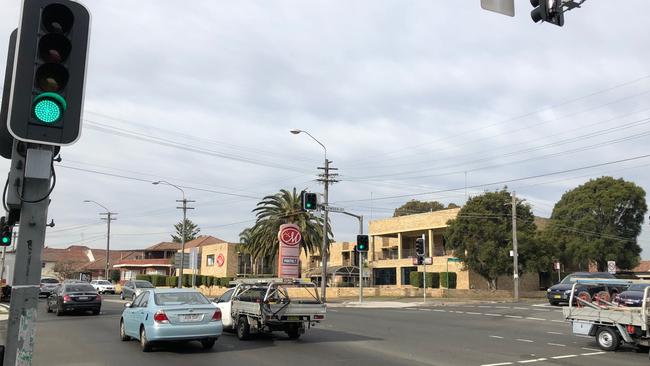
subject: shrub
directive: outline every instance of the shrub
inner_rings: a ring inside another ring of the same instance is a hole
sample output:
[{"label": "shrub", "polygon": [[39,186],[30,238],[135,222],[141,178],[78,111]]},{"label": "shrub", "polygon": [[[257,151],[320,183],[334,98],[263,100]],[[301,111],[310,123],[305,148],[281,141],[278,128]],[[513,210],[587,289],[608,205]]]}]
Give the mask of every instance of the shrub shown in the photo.
[{"label": "shrub", "polygon": [[[453,272],[441,272],[440,275],[440,286],[446,288],[455,289],[457,284],[457,273]],[[447,274],[449,279],[449,283],[447,283]]]},{"label": "shrub", "polygon": [[414,287],[421,288],[422,286],[422,272],[413,271],[409,273],[410,279],[410,285]]},{"label": "shrub", "polygon": [[191,283],[192,275],[190,274],[183,274],[182,277],[182,283],[183,287],[191,287]]},{"label": "shrub", "polygon": [[167,286],[167,276],[159,275],[151,275],[151,283],[156,287],[163,286]]},{"label": "shrub", "polygon": [[150,275],[142,274],[138,274],[140,275],[136,275],[136,280],[141,280],[151,282],[151,277]]},{"label": "shrub", "polygon": [[177,287],[178,281],[178,276],[169,276],[167,277],[166,278],[166,285],[170,287]]},{"label": "shrub", "polygon": [[110,280],[114,283],[118,283],[120,281],[121,275],[119,270],[111,270],[109,273]]},{"label": "shrub", "polygon": [[426,286],[429,288],[439,288],[440,284],[440,273],[434,272],[430,272],[432,273],[426,273]]}]

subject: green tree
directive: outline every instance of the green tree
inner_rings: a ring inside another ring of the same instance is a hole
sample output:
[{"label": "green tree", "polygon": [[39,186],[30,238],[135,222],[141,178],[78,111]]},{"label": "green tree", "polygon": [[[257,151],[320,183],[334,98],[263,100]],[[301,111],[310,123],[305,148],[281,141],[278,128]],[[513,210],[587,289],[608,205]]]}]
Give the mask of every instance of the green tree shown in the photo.
[{"label": "green tree", "polygon": [[412,200],[395,209],[393,217],[409,215],[436,211],[443,210],[447,208],[458,208],[459,206],[453,203],[451,203],[446,207],[441,203],[437,201],[432,201],[428,202],[416,200]]},{"label": "green tree", "polygon": [[[472,270],[486,278],[490,289],[497,289],[497,279],[500,275],[504,275],[512,272],[512,259],[509,254],[512,247],[512,215],[511,208],[512,196],[504,189],[500,191],[488,192],[476,197],[470,198],[460,211],[456,219],[450,221],[445,233],[445,237],[448,247],[454,251],[454,255],[462,260],[466,268]],[[518,240],[520,272],[535,263],[536,255],[534,250],[536,229],[532,212],[529,206],[518,199],[517,204],[517,236]]]},{"label": "green tree", "polygon": [[[293,192],[283,189],[278,193],[264,197],[253,211],[256,216],[256,222],[252,228],[245,230],[239,235],[245,239],[244,244],[255,260],[266,257],[272,259],[277,256],[279,247],[278,234],[280,225],[292,223],[298,226],[302,234],[301,249],[306,253],[320,253],[322,238],[322,218],[314,216],[311,212],[305,212],[301,210],[300,192],[293,188]],[[328,222],[327,233],[330,243],[332,236],[331,227]]]},{"label": "green tree", "polygon": [[191,241],[197,237],[200,231],[199,227],[189,219],[185,219],[185,234],[183,235],[183,222],[182,220],[178,223],[174,225],[176,231],[176,235],[171,235],[173,242],[181,243],[181,237],[185,236],[185,242]]},{"label": "green tree", "polygon": [[637,241],[647,209],[644,190],[633,183],[610,177],[602,177],[590,181],[564,194],[554,207],[550,222],[546,232],[547,240],[557,245],[563,264],[579,268],[587,268],[590,262],[595,262],[601,272],[607,270],[607,261],[614,260],[619,268],[630,269],[637,265],[640,259],[641,249]]}]

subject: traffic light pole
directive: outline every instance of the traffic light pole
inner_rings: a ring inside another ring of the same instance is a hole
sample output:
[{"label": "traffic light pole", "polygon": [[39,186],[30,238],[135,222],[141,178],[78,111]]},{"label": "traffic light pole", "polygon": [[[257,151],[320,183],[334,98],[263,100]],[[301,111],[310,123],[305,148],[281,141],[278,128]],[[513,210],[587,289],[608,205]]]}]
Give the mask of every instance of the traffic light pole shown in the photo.
[{"label": "traffic light pole", "polygon": [[[362,303],[363,301],[363,252],[359,251],[359,264],[358,262],[359,270],[359,302]],[[344,211],[342,211],[343,214],[357,218],[359,222],[359,235],[363,235],[363,216],[354,214]]]},{"label": "traffic light pole", "polygon": [[40,289],[41,265],[41,253],[44,245],[45,233],[47,225],[47,213],[50,200],[49,197],[52,174],[52,147],[47,147],[36,145],[31,145],[27,153],[24,184],[22,188],[22,202],[20,219],[21,227],[19,233],[15,259],[13,282],[7,329],[6,344],[4,359],[4,365],[31,365],[35,340],[38,297]]},{"label": "traffic light pole", "polygon": [[426,247],[427,247],[425,234],[422,234],[423,248],[423,253],[422,258],[423,262],[423,303],[426,303],[426,264],[424,260],[425,257],[426,259]]},{"label": "traffic light pole", "polygon": [[513,247],[513,281],[514,301],[519,301],[519,284],[518,261],[518,254],[517,231],[517,225],[516,202],[516,194],[513,190],[512,195],[512,225]]}]

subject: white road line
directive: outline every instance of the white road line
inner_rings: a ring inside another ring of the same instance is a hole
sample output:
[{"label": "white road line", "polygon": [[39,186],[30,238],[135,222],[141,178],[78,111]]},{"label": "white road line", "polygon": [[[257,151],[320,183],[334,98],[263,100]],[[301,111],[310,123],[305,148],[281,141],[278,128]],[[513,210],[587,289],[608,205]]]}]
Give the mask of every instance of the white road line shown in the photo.
[{"label": "white road line", "polygon": [[502,306],[495,306],[495,308],[500,309],[510,309],[510,307]]},{"label": "white road line", "polygon": [[566,355],[558,356],[550,357],[553,359],[562,359],[576,357],[579,355],[572,354],[570,355]]},{"label": "white road line", "polygon": [[463,311],[455,311],[455,313],[462,314],[466,313]]},{"label": "white road line", "polygon": [[516,339],[516,341],[524,342],[529,343],[534,343],[534,341],[533,340],[523,339]]},{"label": "white road line", "polygon": [[505,317],[510,318],[522,319],[523,317],[523,316],[507,315],[505,315]]},{"label": "white road line", "polygon": [[547,345],[562,347],[566,347],[566,345],[554,343],[547,343]]},{"label": "white road line", "polygon": [[551,320],[551,322],[561,323],[565,323],[567,321],[563,320]]},{"label": "white road line", "polygon": [[597,355],[604,354],[607,352],[601,351],[599,352],[583,353],[582,352],[581,356],[586,356]]},{"label": "white road line", "polygon": [[482,305],[484,306],[477,306],[480,308],[492,308],[492,306],[486,306]]},{"label": "white road line", "polygon": [[330,309],[328,309],[328,312],[338,312],[338,310]]},{"label": "white road line", "polygon": [[526,319],[530,320],[545,321],[547,320],[545,319],[533,317],[526,317]]},{"label": "white road line", "polygon": [[498,366],[511,365],[514,363],[512,362],[505,362],[501,363],[485,364],[479,365],[482,366]]},{"label": "white road line", "polygon": [[540,312],[550,312],[553,310],[539,309],[535,309],[535,311]]},{"label": "white road line", "polygon": [[529,310],[529,308],[521,307],[513,307],[513,309],[524,310]]},{"label": "white road line", "polygon": [[589,351],[599,351],[601,350],[585,347],[581,347],[581,349]]},{"label": "white road line", "polygon": [[424,311],[432,311],[432,309],[425,309],[421,308],[417,310]]},{"label": "white road line", "polygon": [[518,361],[518,363],[523,364],[532,363],[534,362],[545,361],[548,359],[546,358],[540,358],[536,359],[526,360]]},{"label": "white road line", "polygon": [[433,309],[434,312],[445,312],[448,310],[438,309]]},{"label": "white road line", "polygon": [[505,338],[501,336],[491,335],[488,337],[493,338],[499,339],[503,339]]},{"label": "white road line", "polygon": [[504,316],[501,314],[486,313],[483,315],[497,317]]},{"label": "white road line", "polygon": [[547,331],[546,333],[550,334],[561,335],[564,333],[558,332]]},{"label": "white road line", "polygon": [[476,312],[466,312],[466,314],[475,315],[481,315],[484,313]]}]

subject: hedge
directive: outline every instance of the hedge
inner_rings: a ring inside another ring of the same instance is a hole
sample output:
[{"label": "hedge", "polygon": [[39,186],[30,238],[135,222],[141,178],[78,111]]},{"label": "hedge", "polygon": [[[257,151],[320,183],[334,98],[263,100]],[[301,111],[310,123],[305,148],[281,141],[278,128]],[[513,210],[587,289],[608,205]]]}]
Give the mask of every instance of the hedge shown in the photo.
[{"label": "hedge", "polygon": [[[440,275],[440,286],[444,288],[455,289],[457,285],[457,273],[453,272],[441,272]],[[449,284],[447,284],[447,274],[449,279]]]},{"label": "hedge", "polygon": [[156,287],[162,286],[166,286],[167,284],[167,276],[159,275],[151,275],[150,278],[150,282]]},{"label": "hedge", "polygon": [[421,288],[422,288],[422,281],[423,277],[422,276],[422,272],[412,271],[409,275],[410,285],[414,287]]},{"label": "hedge", "polygon": [[[156,287],[166,286],[171,287],[177,287],[178,281],[178,276],[148,275],[140,274],[136,276],[136,280],[142,280],[151,282]],[[215,286],[228,287],[233,279],[232,277],[218,277],[203,275],[196,275],[195,282],[196,286],[203,286],[208,287]],[[192,281],[192,274],[183,274],[183,287],[191,287]]]},{"label": "hedge", "polygon": [[440,282],[440,273],[434,272],[427,272],[426,275],[426,284],[428,288],[439,288]]},{"label": "hedge", "polygon": [[113,283],[117,283],[120,281],[121,277],[120,271],[118,270],[112,270],[109,272],[109,276],[111,280]]},{"label": "hedge", "polygon": [[137,276],[136,274],[136,280],[139,280],[151,282],[151,275],[142,274],[138,274]]},{"label": "hedge", "polygon": [[177,287],[178,283],[178,277],[176,276],[167,276],[166,279],[166,285],[170,287]]}]

